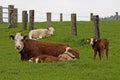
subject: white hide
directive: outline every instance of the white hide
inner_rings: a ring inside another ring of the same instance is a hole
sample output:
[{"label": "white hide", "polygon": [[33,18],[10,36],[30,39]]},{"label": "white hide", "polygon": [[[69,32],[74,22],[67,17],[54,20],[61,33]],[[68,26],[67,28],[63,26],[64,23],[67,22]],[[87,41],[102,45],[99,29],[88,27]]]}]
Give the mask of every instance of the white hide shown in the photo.
[{"label": "white hide", "polygon": [[29,39],[40,39],[46,37],[52,36],[53,35],[55,30],[54,29],[53,27],[49,27],[48,29],[39,29],[31,30],[29,33]]},{"label": "white hide", "polygon": [[95,38],[90,38],[90,45],[93,45],[94,41],[93,43],[94,39]]},{"label": "white hide", "polygon": [[23,39],[23,37],[21,33],[16,33],[14,40],[15,38],[15,49],[18,49],[16,50],[21,51],[23,49],[24,45],[22,41]]},{"label": "white hide", "polygon": [[62,54],[61,54],[58,56],[61,61],[71,60],[75,59],[75,56],[71,53],[67,51],[72,48],[68,47],[67,47],[65,52]]}]

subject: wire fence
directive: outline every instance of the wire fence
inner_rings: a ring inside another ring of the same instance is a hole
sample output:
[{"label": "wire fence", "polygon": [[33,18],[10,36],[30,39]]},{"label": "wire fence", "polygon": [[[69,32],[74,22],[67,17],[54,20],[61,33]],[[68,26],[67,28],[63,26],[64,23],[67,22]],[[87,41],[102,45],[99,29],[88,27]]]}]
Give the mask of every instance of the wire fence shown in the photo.
[{"label": "wire fence", "polygon": [[[34,18],[35,16],[34,21],[37,22],[42,22],[46,21],[46,13],[48,12],[36,10],[35,11],[34,15],[35,14]],[[91,18],[90,14],[86,15],[77,14],[76,12],[77,16],[77,21],[90,21],[90,16]],[[2,7],[3,9],[2,14],[3,22],[8,22],[8,15],[9,17],[8,11],[8,7]],[[52,19],[51,17],[52,21],[60,21],[60,15],[61,13],[51,12]],[[67,13],[62,13],[63,16],[63,21],[71,21],[71,13],[65,14]],[[22,22],[22,13],[23,9],[18,9],[18,22]],[[26,10],[28,13],[29,16],[29,10]],[[118,13],[115,14],[118,15]],[[117,18],[116,17],[116,19],[117,19]],[[119,19],[119,18],[118,17],[118,19]]]},{"label": "wire fence", "polygon": [[[48,12],[36,11],[35,9],[35,17],[34,21],[37,22],[45,22],[47,18],[46,17],[46,13]],[[60,21],[60,15],[61,13],[56,13],[52,12],[51,11],[52,21]],[[90,19],[89,13],[88,15],[83,16],[77,15],[77,20],[80,21],[87,21],[85,20],[89,21]],[[69,14],[63,13],[62,12],[63,16],[63,21],[71,21],[71,14]],[[18,9],[18,21],[21,22],[22,22],[22,12],[23,10],[22,9]],[[29,16],[29,10],[26,10],[28,13]]]}]

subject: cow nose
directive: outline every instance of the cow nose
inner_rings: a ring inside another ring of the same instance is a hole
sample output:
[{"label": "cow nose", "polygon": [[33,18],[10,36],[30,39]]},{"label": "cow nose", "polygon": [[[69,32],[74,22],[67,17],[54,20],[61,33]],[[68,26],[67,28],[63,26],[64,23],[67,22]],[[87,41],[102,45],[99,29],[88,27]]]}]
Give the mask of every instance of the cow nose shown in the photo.
[{"label": "cow nose", "polygon": [[21,46],[16,46],[16,50],[17,48],[19,51],[20,47]]}]

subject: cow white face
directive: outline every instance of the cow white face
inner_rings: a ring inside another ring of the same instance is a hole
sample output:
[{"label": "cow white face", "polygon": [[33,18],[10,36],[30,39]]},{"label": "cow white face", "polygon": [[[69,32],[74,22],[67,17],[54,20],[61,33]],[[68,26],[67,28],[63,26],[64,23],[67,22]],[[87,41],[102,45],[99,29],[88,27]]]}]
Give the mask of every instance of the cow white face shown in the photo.
[{"label": "cow white face", "polygon": [[22,34],[20,33],[16,33],[16,35],[14,36],[12,35],[9,37],[13,39],[11,40],[15,40],[15,49],[19,51],[21,51],[22,50],[24,46],[23,41],[24,40],[26,36],[22,36]]},{"label": "cow white face", "polygon": [[53,27],[49,27],[48,30],[49,30],[49,34],[53,35],[55,30],[54,29]]},{"label": "cow white face", "polygon": [[94,41],[94,38],[90,38],[90,45],[93,45]]},{"label": "cow white face", "polygon": [[91,45],[95,45],[93,44],[99,40],[95,38],[91,38],[87,40],[90,44]]},{"label": "cow white face", "polygon": [[15,49],[18,49],[16,50],[21,51],[23,48],[24,47],[23,42],[24,37],[23,37],[21,33],[17,33],[15,36]]}]

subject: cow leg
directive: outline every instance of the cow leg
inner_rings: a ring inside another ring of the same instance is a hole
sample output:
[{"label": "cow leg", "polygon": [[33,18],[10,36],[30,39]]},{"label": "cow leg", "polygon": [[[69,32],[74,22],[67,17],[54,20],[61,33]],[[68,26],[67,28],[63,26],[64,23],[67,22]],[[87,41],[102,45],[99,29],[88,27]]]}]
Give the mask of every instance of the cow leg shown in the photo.
[{"label": "cow leg", "polygon": [[96,59],[97,51],[98,50],[94,50],[94,55],[93,59],[95,60]]},{"label": "cow leg", "polygon": [[35,63],[37,64],[39,62],[39,58],[35,58]]},{"label": "cow leg", "polygon": [[21,56],[21,60],[24,61],[28,61],[29,59],[28,55],[24,53],[25,54],[21,53],[20,52]]},{"label": "cow leg", "polygon": [[[58,57],[60,61],[72,60],[76,59],[72,57],[70,53],[62,53],[64,54],[60,54]],[[69,56],[69,54],[70,54],[70,55]]]},{"label": "cow leg", "polygon": [[101,59],[101,53],[99,49],[98,52],[100,61]]},{"label": "cow leg", "polygon": [[79,56],[79,52],[76,50],[72,48],[68,47],[67,47],[65,52],[63,53],[66,53],[74,59],[79,59],[80,57]]},{"label": "cow leg", "polygon": [[42,39],[42,36],[39,36],[38,40],[39,38]]},{"label": "cow leg", "polygon": [[106,58],[108,61],[108,47],[106,47]]},{"label": "cow leg", "polygon": [[103,48],[100,52],[100,55],[102,62],[104,58],[104,50]]},{"label": "cow leg", "polygon": [[99,52],[99,58],[101,61],[101,54]]}]

